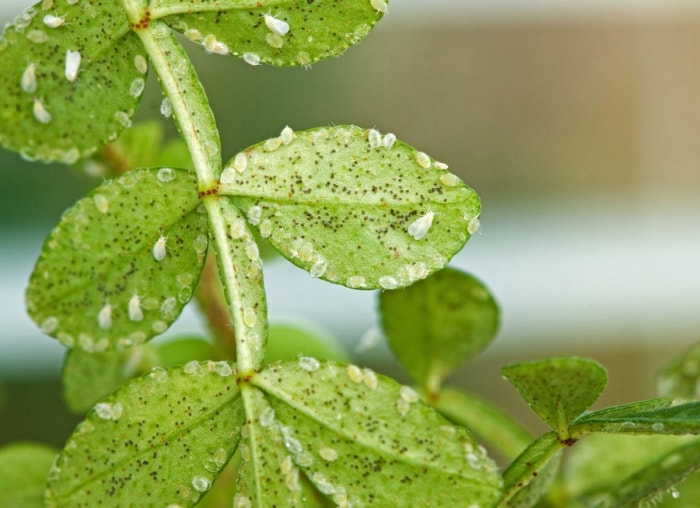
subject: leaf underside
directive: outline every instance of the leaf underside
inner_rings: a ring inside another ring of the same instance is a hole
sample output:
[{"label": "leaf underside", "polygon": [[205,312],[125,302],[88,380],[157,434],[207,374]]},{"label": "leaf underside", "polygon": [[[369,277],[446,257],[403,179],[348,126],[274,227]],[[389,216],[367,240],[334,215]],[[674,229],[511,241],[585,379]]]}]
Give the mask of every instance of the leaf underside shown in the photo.
[{"label": "leaf underside", "polygon": [[[377,139],[378,132],[351,126],[337,126],[284,135],[250,147],[230,161],[222,174],[219,194],[227,195],[282,255],[314,276],[355,289],[392,289],[407,286],[442,268],[470,237],[480,212],[480,202],[476,193],[455,176],[443,169],[437,169],[434,160],[398,140],[390,146],[371,146],[369,140]],[[424,227],[424,235],[417,240],[409,230],[412,224],[427,216],[433,220]]]},{"label": "leaf underside", "polygon": [[[107,181],[67,211],[47,239],[31,277],[26,297],[29,314],[44,332],[59,339],[67,347],[78,346],[89,352],[122,349],[140,344],[167,329],[190,299],[202,269],[207,249],[207,223],[197,195],[194,175],[184,170],[162,168],[132,171],[115,180]],[[153,250],[157,242],[164,242],[165,258],[156,261]]]},{"label": "leaf underside", "polygon": [[[148,69],[145,52],[136,34],[130,31],[126,15],[120,3],[110,0],[91,0],[70,5],[65,2],[49,7],[54,2],[41,2],[20,14],[0,38],[0,90],[0,143],[28,158],[72,164],[81,158],[87,157],[109,142],[115,140],[120,132],[129,125],[142,95]],[[80,62],[73,80],[66,77],[68,50],[80,53]],[[48,14],[50,24],[59,26],[51,27],[43,21]]]},{"label": "leaf underside", "polygon": [[[246,1],[221,3],[211,0],[198,2],[190,8],[192,12],[166,16],[162,20],[193,41],[200,44],[210,53],[237,56],[254,65],[262,63],[278,66],[307,66],[321,60],[337,56],[366,37],[384,14],[372,6],[371,0],[330,0],[318,1],[300,0]],[[150,9],[157,15],[159,11],[166,12],[174,2],[155,0]],[[288,32],[284,33],[273,27],[280,22],[288,27]],[[273,24],[272,30],[267,23]]]},{"label": "leaf underside", "polygon": [[193,506],[210,487],[213,481],[229,460],[237,446],[245,416],[232,365],[226,362],[191,362],[181,368],[169,370],[155,369],[149,374],[130,382],[108,399],[96,405],[72,435],[49,473],[47,506],[91,507],[98,503],[107,506]]}]

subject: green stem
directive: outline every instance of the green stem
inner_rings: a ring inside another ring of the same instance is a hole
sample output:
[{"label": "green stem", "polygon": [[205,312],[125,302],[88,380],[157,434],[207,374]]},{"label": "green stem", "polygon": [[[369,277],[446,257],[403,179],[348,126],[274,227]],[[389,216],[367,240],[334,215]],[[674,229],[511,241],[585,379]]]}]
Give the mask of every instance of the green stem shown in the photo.
[{"label": "green stem", "polygon": [[239,377],[246,378],[261,365],[267,333],[267,316],[261,262],[257,253],[257,246],[240,210],[231,204],[226,197],[218,196],[218,175],[222,168],[220,141],[213,114],[202,86],[184,49],[167,25],[159,21],[142,22],[147,19],[145,6],[138,0],[122,0],[130,21],[145,47],[165,95],[171,102],[176,123],[191,155],[197,177],[200,196],[207,211],[220,273],[226,294],[231,322],[236,332],[236,358],[238,363]]}]

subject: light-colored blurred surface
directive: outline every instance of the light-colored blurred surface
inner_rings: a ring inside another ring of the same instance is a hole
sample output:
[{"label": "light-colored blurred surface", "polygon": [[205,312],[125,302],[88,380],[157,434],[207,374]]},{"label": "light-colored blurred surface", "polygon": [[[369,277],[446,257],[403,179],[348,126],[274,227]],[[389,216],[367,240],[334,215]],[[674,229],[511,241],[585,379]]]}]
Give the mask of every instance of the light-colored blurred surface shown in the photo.
[{"label": "light-colored blurred surface", "polygon": [[[647,377],[647,384],[628,387],[649,392],[653,371],[665,359],[700,336],[700,199],[700,3],[693,1],[588,0],[584,1],[392,0],[388,16],[368,39],[341,59],[315,65],[311,71],[245,67],[240,61],[198,58],[197,65],[218,116],[225,150],[230,156],[240,148],[277,132],[287,123],[298,129],[324,124],[354,123],[396,133],[399,137],[444,161],[480,193],[484,202],[483,229],[455,259],[454,265],[470,270],[490,286],[503,308],[503,329],[499,339],[475,368],[464,368],[463,376],[471,379],[488,365],[496,369],[506,359],[577,353],[616,363],[615,383],[630,384],[633,374]],[[59,176],[62,169],[38,167],[13,173],[5,194],[17,202],[3,205],[0,234],[0,377],[59,372],[62,349],[51,339],[41,336],[23,312],[23,290],[45,234],[71,200],[55,192],[55,183],[41,185],[48,171]],[[375,321],[375,295],[324,284],[282,261],[267,266],[266,275],[271,317],[298,315],[320,321],[352,347]],[[52,198],[52,213],[29,221],[26,231],[14,224],[24,211],[33,210],[41,192]],[[175,331],[198,331],[200,322],[188,311]],[[156,110],[161,98],[154,91],[144,99],[143,111]]]}]

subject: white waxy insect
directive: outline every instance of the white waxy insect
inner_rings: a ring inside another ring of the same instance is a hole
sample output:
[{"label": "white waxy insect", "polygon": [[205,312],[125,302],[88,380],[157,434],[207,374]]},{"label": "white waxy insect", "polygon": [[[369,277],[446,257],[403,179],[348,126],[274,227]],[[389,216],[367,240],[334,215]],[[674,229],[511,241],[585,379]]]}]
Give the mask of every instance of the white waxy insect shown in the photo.
[{"label": "white waxy insect", "polygon": [[416,161],[421,167],[425,169],[429,169],[430,168],[432,164],[430,158],[426,153],[422,152],[418,151],[420,152],[416,152],[415,157]]},{"label": "white waxy insect", "polygon": [[112,325],[112,307],[110,304],[106,304],[101,309],[98,314],[98,324],[101,329],[106,330],[110,329]]},{"label": "white waxy insect", "polygon": [[37,85],[36,78],[35,67],[34,63],[30,63],[25,70],[22,75],[21,80],[21,87],[24,92],[29,93],[33,93],[36,89]]},{"label": "white waxy insect", "polygon": [[130,299],[128,303],[128,313],[130,321],[138,322],[143,320],[143,312],[141,306],[141,300],[138,294],[134,294]]},{"label": "white waxy insect", "polygon": [[246,170],[248,163],[248,158],[245,152],[239,152],[234,158],[232,166],[237,173],[241,173]]},{"label": "white waxy insect", "polygon": [[370,0],[370,3],[372,7],[373,8],[377,11],[381,13],[386,13],[388,9],[387,1],[383,0]]},{"label": "white waxy insect", "polygon": [[380,286],[384,289],[389,290],[396,289],[398,286],[398,282],[394,277],[390,276],[382,276],[378,281]]},{"label": "white waxy insect", "polygon": [[148,71],[148,63],[145,57],[141,55],[136,55],[134,58],[134,65],[136,69],[139,73],[144,74]]},{"label": "white waxy insect", "polygon": [[372,129],[368,129],[368,140],[370,148],[376,148],[382,145],[382,137],[378,130]]},{"label": "white waxy insect", "polygon": [[480,221],[478,216],[470,219],[468,225],[468,231],[470,235],[472,235],[476,233],[480,230]]},{"label": "white waxy insect", "polygon": [[383,143],[384,147],[391,149],[393,146],[397,140],[396,136],[392,133],[388,133],[384,136]]},{"label": "white waxy insect", "polygon": [[43,124],[47,124],[51,121],[52,117],[43,104],[40,100],[35,98],[33,106],[33,114],[36,120]]},{"label": "white waxy insect", "polygon": [[416,240],[420,240],[424,238],[427,234],[432,225],[435,213],[429,210],[426,214],[417,219],[408,226],[408,233]]},{"label": "white waxy insect", "polygon": [[461,182],[460,178],[455,175],[451,173],[444,173],[440,178],[440,182],[444,185],[449,187],[453,187],[458,186]]},{"label": "white waxy insect", "polygon": [[436,161],[434,163],[434,167],[439,170],[446,170],[449,168],[448,164],[442,162]]},{"label": "white waxy insect", "polygon": [[260,57],[257,53],[247,52],[243,54],[243,60],[250,65],[251,65],[255,66],[260,65]]},{"label": "white waxy insect", "polygon": [[46,14],[43,19],[43,23],[48,27],[51,28],[57,28],[65,24],[65,18],[61,16],[57,16],[50,14]]},{"label": "white waxy insect", "polygon": [[153,247],[152,252],[153,256],[156,261],[160,261],[164,260],[167,254],[167,241],[168,237],[166,237],[161,234],[158,239],[155,243]]},{"label": "white waxy insect", "polygon": [[293,129],[288,126],[284,126],[286,127],[281,131],[279,138],[282,143],[286,145],[287,145],[292,142],[294,137],[294,133]]},{"label": "white waxy insect", "polygon": [[172,114],[172,104],[169,98],[165,97],[162,101],[160,107],[160,112],[165,118],[169,118]]},{"label": "white waxy insect", "polygon": [[269,14],[264,14],[264,20],[266,25],[270,31],[277,35],[282,36],[286,35],[290,28],[288,23],[273,16]]},{"label": "white waxy insect", "polygon": [[65,76],[68,81],[73,82],[76,80],[79,70],[81,62],[81,56],[80,52],[76,51],[67,50],[65,60]]}]

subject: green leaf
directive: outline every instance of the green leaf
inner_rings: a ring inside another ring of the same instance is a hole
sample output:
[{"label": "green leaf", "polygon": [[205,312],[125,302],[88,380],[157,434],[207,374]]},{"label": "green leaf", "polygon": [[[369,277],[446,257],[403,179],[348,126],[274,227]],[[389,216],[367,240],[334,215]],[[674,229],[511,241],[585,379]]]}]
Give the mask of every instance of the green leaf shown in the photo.
[{"label": "green leaf", "polygon": [[613,490],[619,485],[625,483],[627,478],[639,471],[661,461],[675,449],[692,441],[698,441],[694,436],[631,435],[593,434],[580,440],[567,458],[563,471],[567,494],[570,498],[580,500],[587,506],[594,506],[606,492]]},{"label": "green leaf", "polygon": [[570,422],[595,402],[606,386],[607,374],[604,368],[598,363],[589,359],[573,357],[564,357],[507,365],[502,370],[502,374],[517,390],[534,411],[563,438],[567,438],[569,434],[568,427]]},{"label": "green leaf", "polygon": [[[555,432],[549,432],[537,439],[510,464],[504,473],[504,493],[498,507],[529,506],[543,494],[557,470],[562,451],[563,445],[558,436]],[[545,481],[538,480],[541,474]],[[527,488],[533,483],[533,488]],[[528,489],[523,494],[523,489]]]},{"label": "green leaf", "polygon": [[74,412],[84,412],[101,399],[114,391],[128,380],[150,371],[154,367],[172,367],[193,360],[207,360],[213,358],[213,348],[209,343],[200,339],[178,339],[158,346],[147,344],[122,351],[112,351],[100,353],[88,353],[79,348],[68,350],[63,364],[62,379],[64,399],[68,407]]},{"label": "green leaf", "polygon": [[302,356],[309,356],[325,360],[348,361],[348,355],[336,338],[324,330],[310,324],[299,325],[291,323],[276,323],[269,326],[269,336],[265,356],[266,363],[271,363],[280,360],[295,360]]},{"label": "green leaf", "polygon": [[596,506],[600,508],[610,508],[638,506],[638,502],[651,498],[667,492],[675,485],[700,468],[700,440],[696,440],[691,443],[675,449],[656,462],[643,468],[616,485]]},{"label": "green leaf", "polygon": [[698,343],[674,359],[660,374],[658,383],[660,395],[665,397],[669,397],[687,399],[700,399],[700,343]]},{"label": "green leaf", "polygon": [[[412,389],[398,385],[395,381],[356,366],[303,358],[295,363],[274,364],[252,378],[250,382],[264,392],[267,407],[259,413],[258,425],[270,433],[265,446],[277,446],[276,462],[268,470],[281,476],[280,468],[296,467],[324,494],[338,504],[346,501],[353,505],[361,503],[366,506],[461,506],[465,500],[483,506],[492,506],[500,496],[501,479],[494,463],[464,429],[452,426],[435,411],[422,403]],[[272,444],[281,437],[282,444]],[[284,484],[284,479],[278,479],[276,484]]]},{"label": "green leaf", "polygon": [[700,402],[679,403],[670,399],[653,399],[651,400],[622,405],[591,412],[581,416],[573,422],[570,429],[572,435],[594,432],[624,433],[635,434],[663,434],[672,435],[695,434],[700,433]]},{"label": "green leaf", "polygon": [[206,491],[230,458],[238,444],[245,415],[234,373],[235,365],[225,362],[193,362],[172,370],[154,369],[149,375],[133,380],[108,399],[96,405],[71,436],[49,474],[46,506],[92,507],[99,502],[101,506],[140,506],[156,504],[163,506],[174,504],[184,507],[193,506]]},{"label": "green leaf", "polygon": [[222,172],[219,194],[232,195],[232,200],[282,255],[314,276],[332,282],[360,289],[392,289],[409,285],[444,267],[452,256],[459,251],[477,227],[480,208],[478,196],[454,175],[440,168],[444,166],[389,135],[383,137],[376,131],[350,126],[338,126],[295,133],[286,128],[281,135],[249,148],[235,157]]},{"label": "green leaf", "polygon": [[[0,143],[28,158],[71,164],[94,153],[98,148],[116,139],[119,132],[129,126],[144,89],[148,67],[145,52],[137,36],[131,31],[121,3],[110,0],[91,0],[90,2],[58,3],[44,1],[26,10],[8,27],[0,38],[0,90]],[[70,62],[76,62],[79,54],[80,61],[76,68]]]},{"label": "green leaf", "polygon": [[487,288],[472,275],[450,268],[446,268],[402,291],[382,292],[379,298],[379,305],[384,332],[390,346],[400,363],[417,382],[424,385],[428,394],[436,396],[445,377],[455,368],[484,349],[493,339],[499,326],[499,308]]},{"label": "green leaf", "polygon": [[316,1],[312,0],[277,0],[271,3],[248,0],[201,0],[195,3],[170,0],[152,0],[149,10],[155,18],[174,13],[162,19],[167,23],[193,41],[202,45],[208,53],[231,55],[243,58],[248,64],[257,65],[263,63],[279,66],[307,66],[320,60],[337,56],[366,37],[387,9],[386,2],[381,0]]},{"label": "green leaf", "polygon": [[184,170],[161,168],[130,172],[115,180],[107,181],[66,212],[45,243],[30,280],[26,295],[28,313],[45,333],[57,338],[69,348],[76,344],[88,352],[121,349],[140,344],[167,329],[191,297],[201,272],[207,250],[207,223],[197,195],[194,175]]},{"label": "green leaf", "polygon": [[434,407],[447,418],[457,424],[465,427],[473,432],[491,448],[495,449],[508,460],[513,460],[530,445],[533,439],[529,432],[501,410],[490,403],[473,394],[448,388],[441,391],[438,398],[434,403]]},{"label": "green leaf", "polygon": [[57,451],[46,445],[31,443],[14,443],[0,449],[0,506],[16,508],[40,508],[44,506],[44,493],[46,486],[46,476],[56,456]]}]

